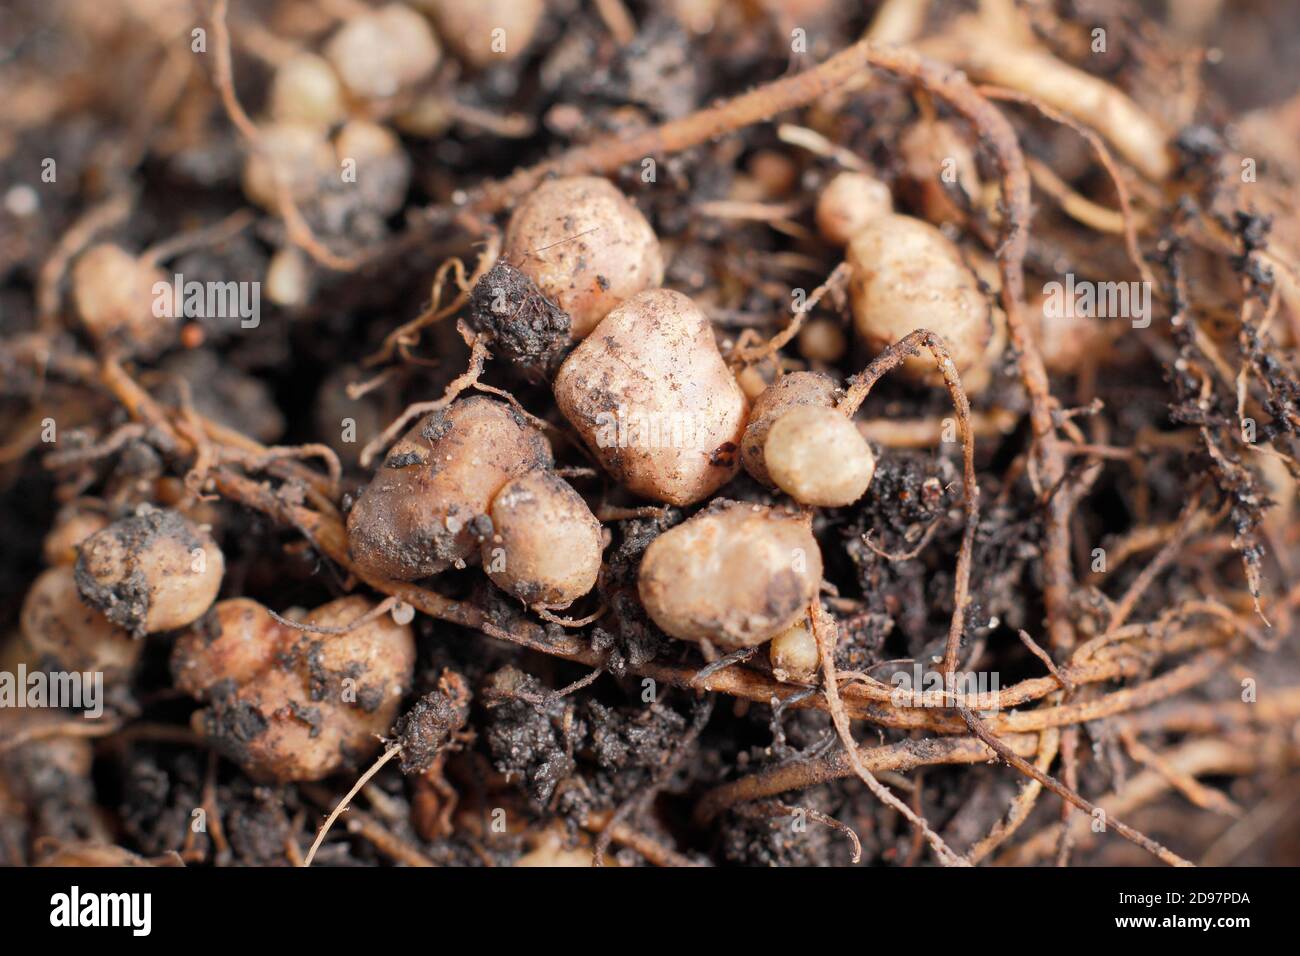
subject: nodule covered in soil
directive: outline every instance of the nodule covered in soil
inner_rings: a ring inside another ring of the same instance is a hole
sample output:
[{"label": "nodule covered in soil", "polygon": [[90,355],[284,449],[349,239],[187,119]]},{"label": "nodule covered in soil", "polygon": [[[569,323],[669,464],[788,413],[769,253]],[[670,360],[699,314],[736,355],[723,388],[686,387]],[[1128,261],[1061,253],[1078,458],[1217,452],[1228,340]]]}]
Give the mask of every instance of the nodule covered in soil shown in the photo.
[{"label": "nodule covered in soil", "polygon": [[15,0],[0,19],[0,863],[203,865],[649,865],[1272,864],[1300,862],[1300,664],[1296,652],[1300,406],[1299,17],[1283,0],[1047,3],[956,0],[599,1]]}]

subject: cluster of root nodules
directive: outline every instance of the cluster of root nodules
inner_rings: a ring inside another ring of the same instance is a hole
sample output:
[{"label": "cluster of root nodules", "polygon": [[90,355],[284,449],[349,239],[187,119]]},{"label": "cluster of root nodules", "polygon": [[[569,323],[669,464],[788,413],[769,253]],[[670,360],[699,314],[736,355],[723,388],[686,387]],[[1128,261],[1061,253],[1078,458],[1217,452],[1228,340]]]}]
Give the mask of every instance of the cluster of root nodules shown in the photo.
[{"label": "cluster of root nodules", "polygon": [[11,108],[0,122],[0,598],[0,863],[203,865],[681,865],[1293,864],[1300,862],[1300,668],[1295,639],[1300,561],[1300,244],[1296,22],[1283,0],[1154,13],[1152,4],[724,3],[705,18],[689,3],[514,4],[505,54],[476,43],[475,3],[301,4],[205,5],[209,53],[188,55],[191,20],[88,16],[20,1],[9,19],[45,43],[16,46],[0,67]]}]

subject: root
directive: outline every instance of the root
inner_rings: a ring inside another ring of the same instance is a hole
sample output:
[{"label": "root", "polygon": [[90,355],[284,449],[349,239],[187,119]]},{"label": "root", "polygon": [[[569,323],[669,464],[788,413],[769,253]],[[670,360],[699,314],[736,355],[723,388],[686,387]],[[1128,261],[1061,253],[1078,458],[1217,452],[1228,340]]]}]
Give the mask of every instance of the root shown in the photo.
[{"label": "root", "polygon": [[768,819],[781,816],[797,816],[801,814],[814,821],[843,834],[848,838],[852,846],[852,864],[861,862],[861,843],[855,831],[846,824],[812,808],[790,806],[777,801],[761,801],[739,806],[736,811],[739,815],[756,819]]},{"label": "root", "polygon": [[[1180,744],[1165,755],[1168,767],[1178,774],[1191,777],[1206,775],[1237,775],[1250,773],[1278,757],[1276,745],[1264,746],[1264,740],[1232,742],[1214,738],[1199,738]],[[1148,770],[1129,779],[1123,786],[1100,799],[1098,803],[1112,821],[1115,814],[1129,813],[1153,801],[1173,787],[1168,774],[1155,770]],[[1077,814],[1070,825],[1055,824],[1037,833],[1027,841],[1006,852],[998,862],[1013,865],[1031,865],[1047,856],[1067,831],[1073,840],[1081,842],[1091,837],[1091,817]]]},{"label": "root", "polygon": [[1019,629],[1018,635],[1027,648],[1044,663],[1050,673],[1060,684],[1063,690],[1073,693],[1075,687],[1068,677],[1060,671],[1048,653],[1037,644],[1025,630]]},{"label": "root", "polygon": [[725,669],[747,661],[759,650],[758,646],[737,649],[720,657],[699,670],[690,680],[690,686],[695,687],[701,686],[717,673]]},{"label": "root", "polygon": [[[980,863],[1015,834],[1029,817],[1043,789],[1043,785],[1039,780],[1032,778],[1023,785],[1005,818],[998,821],[989,834],[974,845],[968,855],[974,865]],[[1054,729],[1041,733],[1035,765],[1038,770],[1046,772],[1057,755],[1061,733]]]},{"label": "root", "polygon": [[590,625],[607,613],[608,607],[603,604],[595,611],[590,614],[578,619],[565,617],[553,614],[547,606],[541,603],[532,605],[531,610],[544,620],[550,623],[569,628],[581,628]]},{"label": "root", "polygon": [[214,0],[210,17],[214,44],[214,82],[225,110],[232,123],[251,148],[263,155],[275,173],[278,211],[284,221],[290,241],[320,265],[331,270],[345,272],[354,270],[362,264],[361,260],[336,254],[321,243],[302,214],[289,187],[290,178],[277,158],[264,147],[260,132],[239,102],[234,88],[230,33],[227,24],[228,0]]},{"label": "root", "polygon": [[360,615],[354,620],[346,625],[329,627],[313,624],[309,622],[300,622],[288,619],[267,607],[267,612],[277,623],[302,632],[332,636],[345,635],[396,610],[402,602],[397,597],[389,596],[374,607]]},{"label": "root", "polygon": [[947,387],[955,409],[963,450],[963,479],[965,526],[958,556],[954,590],[954,604],[942,669],[947,678],[956,670],[956,659],[964,629],[964,618],[969,599],[969,584],[975,535],[979,521],[979,490],[974,461],[974,442],[970,420],[970,404],[953,361],[941,337],[927,330],[917,330],[885,349],[860,375],[855,376],[838,408],[851,419],[879,379],[925,347],[932,355]]},{"label": "root", "polygon": [[351,801],[374,775],[388,762],[402,752],[401,745],[391,745],[385,749],[384,753],[366,770],[347,793],[336,805],[324,822],[301,865],[305,868],[310,867],[318,850],[335,821],[347,808]]},{"label": "root", "polygon": [[1029,763],[991,733],[981,719],[963,706],[959,706],[958,711],[974,735],[995,751],[1002,760],[1062,798],[1087,813],[1090,819],[1096,819],[1099,812],[1107,828],[1114,828],[1120,835],[1151,853],[1163,862],[1175,866],[1191,866],[1192,864],[1161,845],[1113,817],[1106,816],[1099,808],[1082,797],[1073,789],[1064,785],[1039,768]]},{"label": "root", "polygon": [[1231,817],[1240,818],[1243,814],[1242,808],[1219,791],[1203,786],[1195,778],[1176,767],[1167,759],[1140,741],[1132,728],[1121,728],[1120,738],[1133,759],[1163,775],[1170,784],[1198,807]]},{"label": "root", "polygon": [[834,659],[834,651],[837,630],[817,601],[810,608],[810,620],[821,658],[824,682],[823,690],[827,700],[829,713],[845,748],[844,752],[854,772],[882,802],[899,812],[919,830],[944,865],[970,865],[968,861],[954,853],[938,835],[932,831],[927,823],[876,779],[859,757],[857,747],[853,740],[848,716],[840,699]]},{"label": "root", "polygon": [[610,814],[600,813],[589,816],[581,826],[595,835],[609,830],[613,842],[632,849],[652,864],[661,867],[691,868],[699,865],[687,857],[671,849],[649,835],[622,823],[610,823]]},{"label": "root", "polygon": [[81,448],[74,448],[49,453],[44,460],[45,467],[54,470],[101,460],[115,454],[131,443],[145,439],[147,432],[144,426],[137,423],[129,423],[115,429],[110,435],[102,440]]},{"label": "root", "polygon": [[[363,365],[371,367],[390,360],[395,352],[401,352],[404,356],[418,343],[420,331],[455,314],[464,307],[474,286],[497,263],[502,239],[498,229],[489,232],[484,249],[480,255],[473,274],[467,277],[463,261],[458,257],[449,258],[440,265],[432,281],[430,305],[415,319],[400,326],[385,337],[382,347],[375,353],[364,360]],[[443,290],[449,276],[453,280],[458,290],[456,298],[446,306],[442,305]]]},{"label": "root", "polygon": [[325,462],[328,475],[328,493],[330,498],[337,498],[342,479],[342,465],[337,454],[330,446],[316,443],[294,446],[273,446],[255,454],[240,454],[231,457],[247,468],[253,470],[262,470],[272,463],[284,459],[299,459],[315,457]]},{"label": "root", "polygon": [[255,220],[253,213],[246,209],[240,209],[210,226],[189,231],[154,244],[144,250],[138,258],[142,263],[153,264],[163,262],[183,253],[197,249],[221,244],[230,240],[249,227]]},{"label": "root", "polygon": [[459,327],[472,348],[467,370],[449,384],[439,400],[412,404],[378,436],[367,444],[362,451],[359,459],[362,467],[369,467],[377,455],[391,445],[409,426],[412,421],[449,406],[464,390],[475,385],[490,354],[482,336],[475,336],[462,322]]},{"label": "root", "polygon": [[801,308],[797,309],[791,322],[764,344],[737,350],[738,357],[747,364],[752,364],[772,357],[796,337],[802,327],[804,319],[828,293],[839,296],[843,295],[851,275],[851,268],[847,262],[841,262],[831,273],[824,282],[813,291],[804,302]]},{"label": "root", "polygon": [[1119,207],[1120,231],[1124,237],[1126,250],[1130,260],[1144,281],[1152,288],[1156,287],[1155,279],[1138,246],[1136,217],[1133,211],[1129,189],[1105,143],[1096,132],[1031,95],[1013,90],[982,86],[980,90],[981,94],[991,99],[1023,103],[1029,105],[1049,119],[1071,129],[1088,142],[1106,171],[1115,189]]}]

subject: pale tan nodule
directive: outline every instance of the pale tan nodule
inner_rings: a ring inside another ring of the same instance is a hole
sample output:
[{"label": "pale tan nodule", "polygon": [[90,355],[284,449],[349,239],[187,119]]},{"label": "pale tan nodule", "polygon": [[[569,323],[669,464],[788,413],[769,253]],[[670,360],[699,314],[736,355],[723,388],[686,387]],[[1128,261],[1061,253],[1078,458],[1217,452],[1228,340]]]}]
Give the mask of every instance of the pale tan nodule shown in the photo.
[{"label": "pale tan nodule", "polygon": [[821,583],[822,557],[806,517],[744,502],[719,502],[655,539],[646,551],[639,571],[638,590],[647,611],[656,624],[671,636],[685,640],[708,642],[726,650],[759,645],[785,630],[805,614]]}]

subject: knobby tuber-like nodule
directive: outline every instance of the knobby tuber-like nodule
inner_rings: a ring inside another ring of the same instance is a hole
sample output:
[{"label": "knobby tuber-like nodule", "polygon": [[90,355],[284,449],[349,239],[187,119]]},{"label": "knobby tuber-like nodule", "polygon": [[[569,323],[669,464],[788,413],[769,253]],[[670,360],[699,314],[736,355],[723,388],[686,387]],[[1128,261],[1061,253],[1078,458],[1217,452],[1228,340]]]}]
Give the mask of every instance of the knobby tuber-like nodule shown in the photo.
[{"label": "knobby tuber-like nodule", "polygon": [[365,120],[355,119],[343,125],[335,135],[333,144],[337,169],[345,169],[354,181],[357,196],[348,200],[381,216],[388,216],[402,207],[408,190],[411,174],[411,163],[398,137],[383,125]]},{"label": "knobby tuber-like nodule", "polygon": [[849,506],[864,494],[875,471],[874,455],[855,425],[834,406],[839,391],[829,376],[812,372],[793,372],[778,379],[759,396],[755,403],[742,442],[742,460],[751,477],[767,485],[777,487],[802,504],[830,507]]},{"label": "knobby tuber-like nodule", "polygon": [[847,416],[833,408],[805,405],[788,410],[771,425],[764,447],[764,461],[773,483],[802,504],[826,507],[843,507],[857,501],[865,492],[874,474],[875,459],[863,436]]},{"label": "knobby tuber-like nodule", "polygon": [[943,120],[919,121],[909,127],[900,138],[898,147],[903,166],[903,193],[915,196],[915,203],[926,220],[935,225],[960,222],[966,217],[966,205],[978,199],[981,186],[973,147],[955,124]]},{"label": "knobby tuber-like nodule", "polygon": [[809,517],[751,503],[720,501],[656,538],[646,551],[639,571],[638,589],[645,608],[656,624],[670,636],[685,640],[709,643],[728,650],[759,645],[784,631],[805,614],[820,585],[823,565],[820,550],[811,530]]},{"label": "knobby tuber-like nodule", "polygon": [[175,335],[177,310],[169,278],[155,265],[135,257],[119,246],[103,242],[88,249],[77,259],[72,271],[72,291],[74,301],[84,327],[96,341],[132,354],[152,355],[170,344]]},{"label": "knobby tuber-like nodule", "polygon": [[87,605],[78,590],[71,564],[62,564],[44,571],[29,588],[21,612],[21,631],[29,657],[34,664],[68,672],[102,672],[106,681],[111,682],[128,675],[144,650],[144,642],[134,638],[128,630],[113,623],[98,610]]},{"label": "knobby tuber-like nodule", "polygon": [[812,682],[815,678],[820,665],[820,655],[816,640],[810,628],[808,619],[804,617],[773,638],[769,645],[769,657],[774,676],[783,681]]},{"label": "knobby tuber-like nodule", "polygon": [[428,14],[437,28],[438,33],[458,59],[474,69],[483,69],[518,58],[527,51],[545,12],[545,0],[413,0],[412,5]]},{"label": "knobby tuber-like nodule", "polygon": [[531,278],[542,294],[567,312],[572,320],[571,333],[574,339],[584,339],[611,310],[641,291],[659,286],[663,280],[663,260],[656,234],[639,210],[607,179],[586,176],[557,179],[542,184],[522,201],[511,216],[505,236],[504,258]]},{"label": "knobby tuber-like nodule", "polygon": [[319,194],[326,182],[339,175],[334,151],[323,127],[298,121],[281,121],[262,125],[259,129],[259,148],[248,153],[243,170],[242,184],[245,194],[250,200],[269,212],[278,212],[281,192],[296,202],[303,202]]},{"label": "knobby tuber-like nodule", "polygon": [[325,44],[324,55],[336,71],[348,93],[359,99],[383,99],[392,97],[429,76],[438,64],[441,54],[437,39],[427,19],[403,4],[391,3],[377,9],[363,12],[349,19]]},{"label": "knobby tuber-like nodule", "polygon": [[[850,298],[856,329],[871,350],[877,353],[917,329],[928,329],[944,339],[958,372],[970,370],[981,362],[993,333],[990,306],[973,272],[965,264],[957,247],[934,226],[909,216],[891,215],[874,221],[852,239],[847,250],[851,267]],[[908,356],[900,370],[917,383],[942,384],[942,378],[929,355]]]},{"label": "knobby tuber-like nodule", "polygon": [[493,534],[482,543],[482,563],[488,575],[499,587],[531,605],[566,606],[595,587],[601,564],[601,526],[580,495],[562,479],[550,472],[534,471],[506,483],[493,499],[490,511]]},{"label": "knobby tuber-like nodule", "polygon": [[547,438],[504,402],[472,395],[424,417],[396,443],[347,516],[349,553],[362,571],[382,577],[409,581],[478,559],[480,542],[492,530],[487,515],[493,499],[509,479],[552,465],[552,454]]},{"label": "knobby tuber-like nodule", "polygon": [[78,554],[78,546],[89,536],[101,530],[110,523],[103,504],[82,499],[77,499],[61,508],[43,542],[43,556],[49,565],[75,564]]},{"label": "knobby tuber-like nodule", "polygon": [[103,613],[111,622],[138,635],[185,627],[202,616],[211,606],[221,586],[224,570],[224,556],[209,534],[176,511],[143,506],[82,541],[74,574],[83,601]]},{"label": "knobby tuber-like nodule", "polygon": [[847,349],[847,338],[839,323],[828,319],[815,319],[805,323],[798,336],[798,347],[801,355],[810,362],[832,365],[843,359]]},{"label": "knobby tuber-like nodule", "polygon": [[765,449],[768,433],[775,421],[791,409],[802,406],[833,407],[837,393],[837,387],[833,379],[821,373],[800,371],[783,375],[761,392],[753,404],[741,444],[741,456],[746,471],[755,479],[768,486],[774,485],[765,460]]},{"label": "knobby tuber-like nodule", "polygon": [[815,220],[822,237],[835,246],[846,246],[856,235],[873,222],[892,213],[893,209],[891,193],[887,185],[869,174],[849,171],[837,174],[820,192],[815,209]]},{"label": "knobby tuber-like nodule", "polygon": [[269,92],[268,111],[273,121],[315,125],[327,128],[342,119],[346,112],[342,87],[337,74],[329,62],[316,54],[304,51],[298,53],[281,63],[276,69]]},{"label": "knobby tuber-like nodule", "polygon": [[566,359],[553,382],[557,405],[607,471],[635,494],[676,505],[698,502],[730,480],[740,465],[738,451],[745,424],[746,400],[734,377],[721,358],[709,320],[688,297],[672,290],[652,290],[638,294],[612,311]]},{"label": "knobby tuber-like nodule", "polygon": [[[280,782],[317,780],[346,767],[355,766],[378,750],[378,736],[388,732],[412,683],[416,646],[411,628],[384,615],[339,634],[306,633],[279,623],[256,601],[240,598],[220,602],[208,617],[180,636],[172,652],[171,667],[177,686],[208,705],[194,714],[193,723],[220,751],[256,778]],[[361,595],[337,599],[303,616],[303,623],[329,629],[350,626],[375,606]]]}]

